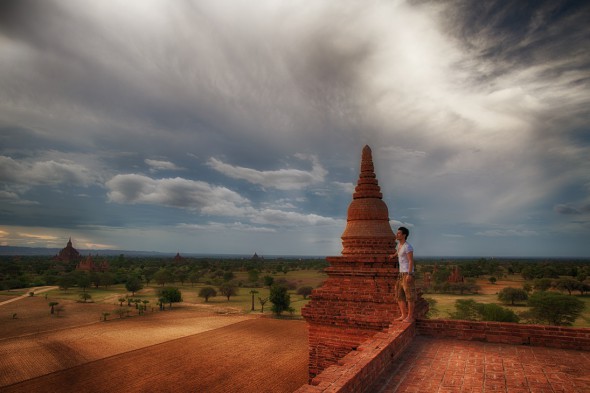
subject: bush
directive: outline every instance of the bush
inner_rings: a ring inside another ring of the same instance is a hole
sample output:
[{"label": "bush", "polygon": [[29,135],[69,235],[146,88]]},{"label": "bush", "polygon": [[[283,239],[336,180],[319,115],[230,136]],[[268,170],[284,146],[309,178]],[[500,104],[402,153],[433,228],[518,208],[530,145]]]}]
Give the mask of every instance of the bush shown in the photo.
[{"label": "bush", "polygon": [[551,325],[571,326],[574,322],[581,314],[585,306],[584,302],[574,297],[554,292],[536,292],[528,299],[528,306],[531,307],[530,312],[531,318],[541,321],[546,322]]},{"label": "bush", "polygon": [[213,287],[207,286],[209,287],[205,287],[200,290],[198,296],[204,298],[206,303],[210,297],[214,297],[217,296],[217,292]]},{"label": "bush", "polygon": [[298,289],[297,292],[298,295],[302,295],[304,299],[307,299],[307,295],[308,296],[312,293],[313,289],[311,286],[303,286]]},{"label": "bush", "polygon": [[230,282],[226,282],[219,287],[219,290],[222,295],[226,296],[228,301],[229,301],[231,296],[234,296],[238,294],[238,290],[236,286]]},{"label": "bush", "polygon": [[514,305],[515,302],[524,301],[528,300],[528,293],[523,289],[509,287],[505,287],[498,294],[498,299],[504,303]]},{"label": "bush", "polygon": [[425,297],[424,300],[427,301],[428,305],[429,305],[429,309],[426,315],[426,318],[430,319],[436,317],[439,313],[438,309],[436,307],[437,303],[436,299],[432,298]]},{"label": "bush", "polygon": [[126,282],[125,287],[127,291],[132,292],[132,296],[135,296],[135,292],[139,291],[139,290],[143,289],[143,285],[139,279],[135,277],[129,277]]},{"label": "bush", "polygon": [[456,312],[451,314],[451,319],[478,321],[514,322],[518,322],[519,318],[513,311],[495,304],[490,304],[478,303],[471,299],[465,300],[461,299],[456,301],[455,305],[456,309]]},{"label": "bush", "polygon": [[290,311],[294,310],[290,306],[290,297],[287,287],[283,285],[278,285],[276,284],[271,287],[270,295],[269,299],[273,305],[272,304],[271,310],[277,315],[281,315],[285,311]]},{"label": "bush", "polygon": [[542,278],[538,279],[535,279],[533,283],[533,284],[535,291],[546,291],[552,287],[553,283],[551,279],[549,278]]},{"label": "bush", "polygon": [[169,303],[169,307],[172,308],[172,303],[179,302],[183,301],[182,300],[181,292],[178,288],[174,287],[167,287],[160,289],[159,294],[162,303]]},{"label": "bush", "polygon": [[482,321],[510,322],[516,323],[519,321],[519,317],[511,310],[492,303],[490,304],[483,304],[479,303],[477,306],[477,311],[480,316]]}]

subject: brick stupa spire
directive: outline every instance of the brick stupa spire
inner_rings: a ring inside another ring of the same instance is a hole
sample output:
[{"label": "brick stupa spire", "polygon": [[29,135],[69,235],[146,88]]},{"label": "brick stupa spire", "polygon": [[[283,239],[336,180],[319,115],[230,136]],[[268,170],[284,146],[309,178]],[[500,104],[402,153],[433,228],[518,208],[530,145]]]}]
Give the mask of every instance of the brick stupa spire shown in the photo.
[{"label": "brick stupa spire", "polygon": [[365,254],[376,255],[389,255],[395,251],[395,236],[390,226],[388,208],[382,198],[382,194],[376,178],[372,156],[372,151],[368,145],[363,148],[359,178],[353,196],[353,200],[348,207],[347,226],[342,236],[343,246],[342,255],[361,255]]},{"label": "brick stupa spire", "polygon": [[[395,236],[389,224],[388,208],[382,199],[382,194],[375,173],[370,146],[364,146],[362,153],[360,173],[353,197],[348,209],[347,224],[341,238],[343,246],[342,257],[327,257],[330,266],[325,270],[328,276],[322,287],[315,289],[312,293],[310,302],[303,308],[302,313],[308,324],[309,334],[309,372],[310,380],[330,365],[334,364],[368,338],[387,329],[395,318],[400,315],[395,295],[395,285],[398,273],[398,261],[389,257],[395,250]],[[422,316],[427,309],[427,303],[420,298],[416,305],[416,316]]]}]

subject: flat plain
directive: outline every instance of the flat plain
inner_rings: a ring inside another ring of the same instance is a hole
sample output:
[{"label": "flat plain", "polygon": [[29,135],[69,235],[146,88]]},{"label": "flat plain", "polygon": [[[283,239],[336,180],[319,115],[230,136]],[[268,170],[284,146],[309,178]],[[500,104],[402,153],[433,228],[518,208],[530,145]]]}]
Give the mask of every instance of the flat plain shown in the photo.
[{"label": "flat plain", "polygon": [[99,320],[101,309],[112,310],[112,305],[78,303],[74,301],[61,300],[67,310],[60,317],[48,315],[47,301],[41,296],[25,298],[3,306],[0,310],[3,315],[17,309],[20,315],[16,320],[0,324],[0,392],[67,392],[71,391],[98,392],[110,391],[129,392],[225,392],[229,391],[252,392],[290,392],[307,382],[307,329],[304,321],[274,319],[255,314],[223,312],[216,306],[189,304],[175,305],[172,310],[149,312],[144,316],[116,317],[105,322]]}]

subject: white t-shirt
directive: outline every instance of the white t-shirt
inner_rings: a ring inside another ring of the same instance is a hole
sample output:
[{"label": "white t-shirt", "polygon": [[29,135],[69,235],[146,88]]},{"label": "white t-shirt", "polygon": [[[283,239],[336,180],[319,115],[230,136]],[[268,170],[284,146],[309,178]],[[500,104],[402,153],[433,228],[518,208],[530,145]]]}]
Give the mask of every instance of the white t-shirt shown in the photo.
[{"label": "white t-shirt", "polygon": [[398,251],[399,269],[400,273],[409,273],[409,264],[408,253],[412,252],[414,251],[412,245],[407,242],[404,243],[404,244],[398,247]]}]

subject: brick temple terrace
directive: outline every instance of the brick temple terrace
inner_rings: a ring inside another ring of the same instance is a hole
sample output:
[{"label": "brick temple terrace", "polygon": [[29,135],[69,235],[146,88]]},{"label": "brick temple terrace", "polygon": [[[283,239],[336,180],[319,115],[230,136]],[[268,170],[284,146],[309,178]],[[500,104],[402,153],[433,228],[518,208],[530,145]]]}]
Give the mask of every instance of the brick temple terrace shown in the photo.
[{"label": "brick temple terrace", "polygon": [[504,392],[508,393],[559,392],[590,392],[590,329],[507,323],[424,319],[428,307],[420,292],[416,306],[416,323],[392,322],[400,313],[394,294],[394,284],[398,274],[398,261],[388,257],[394,251],[395,237],[389,223],[389,214],[376,178],[371,149],[366,145],[362,152],[360,175],[348,212],[346,228],[342,236],[343,247],[342,256],[328,257],[327,279],[322,287],[313,290],[310,303],[301,311],[308,324],[309,338],[309,384],[301,386],[295,393],[354,393],[375,392],[379,393],[408,392],[424,393],[439,392]]}]

